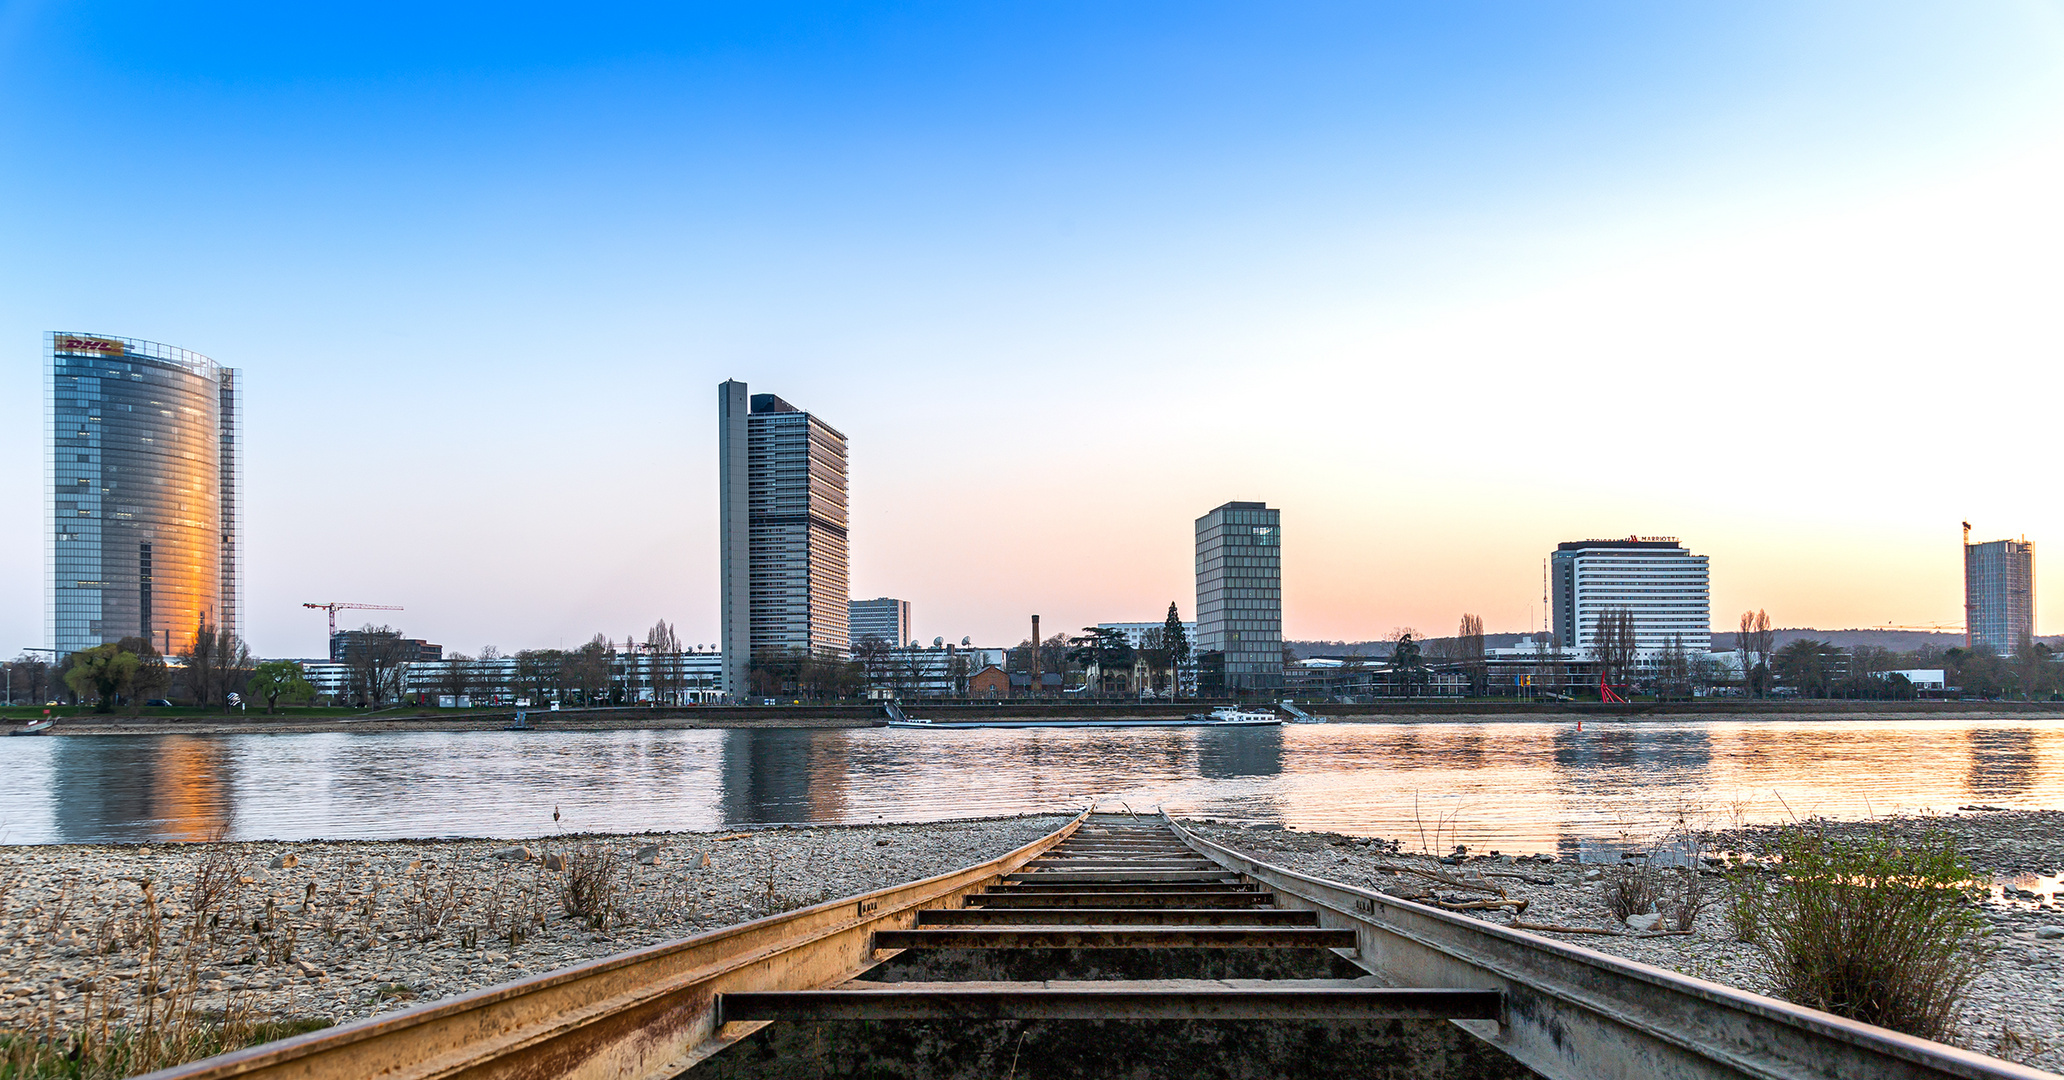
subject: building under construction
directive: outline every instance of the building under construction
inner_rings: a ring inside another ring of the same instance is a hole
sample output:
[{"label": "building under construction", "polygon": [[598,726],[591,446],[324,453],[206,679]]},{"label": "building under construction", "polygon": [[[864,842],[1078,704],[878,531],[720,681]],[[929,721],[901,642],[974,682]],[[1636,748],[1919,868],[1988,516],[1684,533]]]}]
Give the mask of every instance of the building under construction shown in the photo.
[{"label": "building under construction", "polygon": [[2000,540],[1974,544],[1969,541],[1970,525],[1964,522],[1964,557],[1967,647],[1985,647],[2000,655],[2011,655],[2032,639],[2035,629],[2034,559],[2032,542],[2025,540]]}]

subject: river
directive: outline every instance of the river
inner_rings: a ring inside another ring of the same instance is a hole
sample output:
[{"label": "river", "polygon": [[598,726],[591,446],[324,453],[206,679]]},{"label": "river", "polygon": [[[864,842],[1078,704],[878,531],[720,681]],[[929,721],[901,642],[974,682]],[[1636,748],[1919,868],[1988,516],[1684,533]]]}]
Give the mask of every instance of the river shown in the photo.
[{"label": "river", "polygon": [[710,829],[753,823],[915,821],[1074,809],[1096,798],[1103,806],[1398,838],[1411,849],[1583,853],[1639,842],[1678,820],[1715,827],[1820,814],[1845,817],[1982,804],[2020,808],[2064,808],[2064,720],[1787,720],[1776,721],[1526,722],[1311,724],[1259,729],[1033,730],[928,731],[857,729],[121,736],[0,739],[0,844],[227,839],[397,838]]}]

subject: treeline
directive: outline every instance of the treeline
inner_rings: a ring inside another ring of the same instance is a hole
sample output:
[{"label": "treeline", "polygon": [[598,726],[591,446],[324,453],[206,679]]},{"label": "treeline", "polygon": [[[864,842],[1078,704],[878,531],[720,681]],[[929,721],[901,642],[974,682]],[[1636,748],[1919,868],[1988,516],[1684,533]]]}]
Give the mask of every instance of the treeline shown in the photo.
[{"label": "treeline", "polygon": [[291,690],[299,668],[289,662],[259,663],[242,639],[227,628],[212,624],[204,614],[198,621],[187,648],[171,657],[173,664],[144,636],[130,636],[113,643],[73,652],[55,664],[28,652],[6,664],[12,700],[39,704],[51,701],[94,705],[100,713],[145,701],[177,698],[201,706],[226,705],[240,692],[273,699]]}]

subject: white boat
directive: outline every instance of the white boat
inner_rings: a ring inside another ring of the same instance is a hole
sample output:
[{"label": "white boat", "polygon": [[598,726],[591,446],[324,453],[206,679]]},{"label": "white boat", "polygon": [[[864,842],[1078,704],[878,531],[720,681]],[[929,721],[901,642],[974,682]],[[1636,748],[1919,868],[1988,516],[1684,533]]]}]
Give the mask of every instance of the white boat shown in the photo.
[{"label": "white boat", "polygon": [[1235,706],[1219,706],[1209,713],[1132,719],[1110,718],[999,719],[991,720],[933,720],[907,717],[896,703],[889,703],[884,707],[889,717],[881,726],[899,728],[944,729],[1008,728],[1152,728],[1175,727],[1243,727],[1280,726],[1283,721],[1272,711],[1244,711]]}]

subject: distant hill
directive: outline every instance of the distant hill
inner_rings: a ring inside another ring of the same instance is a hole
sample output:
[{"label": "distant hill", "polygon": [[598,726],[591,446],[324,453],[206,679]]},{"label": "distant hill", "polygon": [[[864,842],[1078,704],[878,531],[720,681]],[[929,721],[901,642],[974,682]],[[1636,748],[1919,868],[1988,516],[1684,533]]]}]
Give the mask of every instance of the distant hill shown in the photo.
[{"label": "distant hill", "polygon": [[[1964,633],[1873,629],[1824,630],[1812,628],[1781,628],[1774,631],[1774,649],[1796,640],[1811,639],[1826,642],[1845,649],[1865,645],[1905,653],[1928,649],[1939,651],[1965,645]],[[1373,658],[1389,656],[1393,647],[1389,641],[1300,641],[1285,642],[1300,659],[1354,655]],[[1511,648],[1530,635],[1518,633],[1485,634],[1487,648]],[[1734,651],[1736,634],[1715,632],[1712,637],[1712,650],[1718,652]],[[2037,638],[2055,649],[2064,650],[2064,634]],[[1422,643],[1430,647],[1440,639],[1422,639]]]}]

